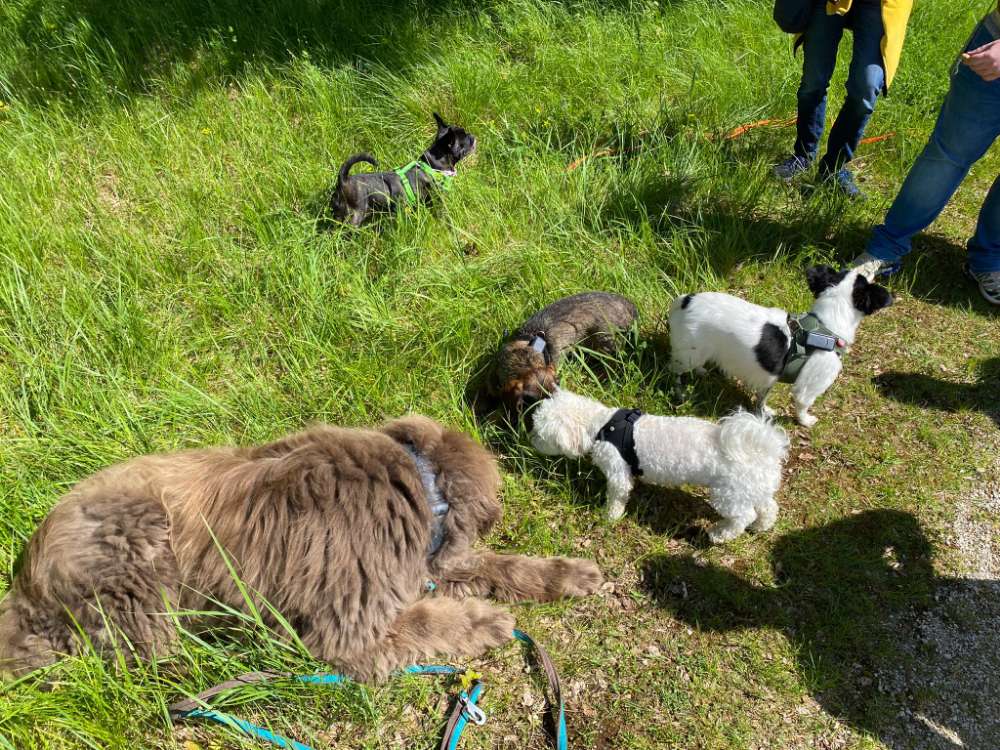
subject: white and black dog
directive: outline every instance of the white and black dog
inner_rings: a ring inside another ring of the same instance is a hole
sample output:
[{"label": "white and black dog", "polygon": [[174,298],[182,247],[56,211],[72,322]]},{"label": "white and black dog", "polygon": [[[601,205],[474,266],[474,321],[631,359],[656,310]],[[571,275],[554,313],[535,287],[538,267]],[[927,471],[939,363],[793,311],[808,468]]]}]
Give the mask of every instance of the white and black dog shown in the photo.
[{"label": "white and black dog", "polygon": [[818,420],[808,412],[815,400],[831,386],[842,370],[841,356],[853,342],[858,326],[864,317],[892,304],[892,297],[887,289],[871,282],[855,270],[837,271],[828,266],[816,266],[806,271],[808,284],[816,299],[809,313],[795,317],[780,308],[766,308],[723,293],[692,293],[674,301],[670,314],[672,368],[679,375],[693,370],[704,372],[704,364],[713,363],[731,377],[737,378],[756,394],[758,411],[767,417],[773,414],[764,402],[777,380],[791,383],[798,422],[809,428]]},{"label": "white and black dog", "polygon": [[707,530],[712,543],[722,543],[740,536],[748,526],[752,531],[766,531],[774,525],[779,509],[774,497],[780,485],[782,465],[788,450],[787,434],[764,417],[740,410],[716,423],[694,418],[655,416],[632,410],[610,408],[594,400],[557,387],[552,395],[537,402],[532,410],[531,444],[545,455],[563,455],[576,458],[588,456],[607,479],[607,515],[612,521],[623,517],[636,478],[647,484],[671,487],[689,484],[709,487],[709,503],[723,518]]}]

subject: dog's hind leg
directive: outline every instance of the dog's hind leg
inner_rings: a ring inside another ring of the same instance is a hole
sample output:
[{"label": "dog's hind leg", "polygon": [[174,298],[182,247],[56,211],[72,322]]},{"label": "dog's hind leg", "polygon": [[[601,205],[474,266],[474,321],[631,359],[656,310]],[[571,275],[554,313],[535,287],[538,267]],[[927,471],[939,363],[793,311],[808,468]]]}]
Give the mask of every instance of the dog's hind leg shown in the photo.
[{"label": "dog's hind leg", "polygon": [[742,535],[748,526],[758,518],[758,512],[754,505],[749,503],[738,487],[729,488],[721,487],[712,490],[709,499],[709,503],[723,518],[711,526],[707,532],[712,543],[718,544],[730,541]]},{"label": "dog's hind leg", "polygon": [[553,601],[563,597],[589,595],[595,593],[603,581],[603,577],[596,565],[589,560],[559,557],[549,558],[536,558],[519,555],[502,555],[491,552],[473,553],[443,569],[434,580],[443,594],[457,596],[490,596],[498,600],[507,602],[530,601]]},{"label": "dog's hind leg", "polygon": [[[479,599],[458,600],[446,597],[425,598],[406,608],[394,621],[385,636],[370,644],[359,654],[349,658],[335,656],[329,660],[343,667],[354,676],[363,679],[383,679],[391,673],[408,665],[442,656],[446,657],[475,658],[492,648],[502,645],[512,638],[515,621],[513,615]],[[315,654],[324,659],[324,654]]]}]

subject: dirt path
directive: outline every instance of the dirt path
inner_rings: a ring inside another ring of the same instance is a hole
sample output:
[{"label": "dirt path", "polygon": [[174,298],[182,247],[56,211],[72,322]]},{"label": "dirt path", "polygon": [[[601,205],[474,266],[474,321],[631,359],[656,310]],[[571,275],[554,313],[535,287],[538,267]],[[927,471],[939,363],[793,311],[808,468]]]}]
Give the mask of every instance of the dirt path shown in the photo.
[{"label": "dirt path", "polygon": [[903,650],[912,660],[880,675],[883,690],[892,697],[891,703],[899,713],[887,722],[891,728],[882,739],[894,750],[953,748],[992,750],[1000,748],[1000,568],[1000,483],[997,479],[1000,461],[982,476],[985,481],[960,502],[948,544],[960,553],[962,564],[961,577],[939,579],[933,607],[913,614],[898,625],[900,636],[908,640]]}]

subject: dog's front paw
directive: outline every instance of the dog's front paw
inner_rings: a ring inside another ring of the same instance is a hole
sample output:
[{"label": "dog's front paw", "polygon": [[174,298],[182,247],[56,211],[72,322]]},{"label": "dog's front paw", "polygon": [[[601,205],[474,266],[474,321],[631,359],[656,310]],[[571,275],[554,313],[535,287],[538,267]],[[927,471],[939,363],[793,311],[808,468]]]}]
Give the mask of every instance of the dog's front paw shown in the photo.
[{"label": "dog's front paw", "polygon": [[604,581],[604,577],[597,565],[591,560],[573,558],[565,560],[567,568],[565,577],[562,583],[562,595],[568,597],[579,597],[592,595],[599,590]]},{"label": "dog's front paw", "polygon": [[468,640],[469,655],[478,656],[484,651],[504,644],[512,638],[516,622],[514,616],[510,613],[481,600],[470,599],[463,602],[468,623]]},{"label": "dog's front paw", "polygon": [[799,424],[807,428],[810,428],[815,425],[818,421],[817,417],[806,412],[799,412],[797,415],[797,420]]}]

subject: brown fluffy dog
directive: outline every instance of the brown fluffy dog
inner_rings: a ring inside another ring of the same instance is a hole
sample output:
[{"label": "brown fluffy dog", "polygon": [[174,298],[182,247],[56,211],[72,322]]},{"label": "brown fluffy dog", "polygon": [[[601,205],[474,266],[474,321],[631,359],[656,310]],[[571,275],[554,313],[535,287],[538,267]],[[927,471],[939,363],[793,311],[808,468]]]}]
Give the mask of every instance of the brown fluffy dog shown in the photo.
[{"label": "brown fluffy dog", "polygon": [[597,351],[614,352],[616,347],[616,334],[631,327],[637,318],[637,309],[634,303],[620,295],[603,292],[585,292],[560,299],[538,311],[525,322],[511,339],[505,343],[498,354],[492,379],[489,385],[492,396],[499,399],[511,412],[518,413],[526,406],[551,394],[558,384],[557,366],[562,355],[573,346],[582,345]]},{"label": "brown fluffy dog", "polygon": [[[0,605],[0,669],[17,675],[82,650],[81,633],[100,651],[126,640],[138,656],[168,653],[176,635],[169,609],[206,607],[209,598],[242,610],[246,605],[218,547],[223,548],[247,586],[285,615],[313,655],[360,679],[379,678],[404,665],[438,655],[473,657],[512,638],[513,616],[473,596],[491,596],[502,601],[545,600],[595,593],[603,578],[591,561],[562,558],[540,559],[470,549],[501,517],[498,469],[492,455],[466,435],[446,429],[430,419],[414,416],[388,423],[378,430],[342,429],[323,425],[260,447],[208,449],[138,458],[105,470],[79,483],[58,503],[31,538],[10,592]],[[428,580],[437,584],[433,594],[426,593]]]}]

